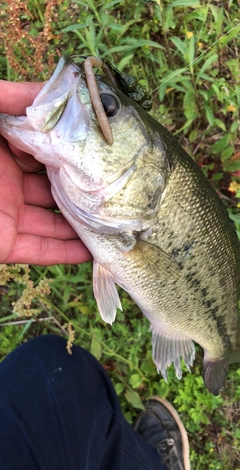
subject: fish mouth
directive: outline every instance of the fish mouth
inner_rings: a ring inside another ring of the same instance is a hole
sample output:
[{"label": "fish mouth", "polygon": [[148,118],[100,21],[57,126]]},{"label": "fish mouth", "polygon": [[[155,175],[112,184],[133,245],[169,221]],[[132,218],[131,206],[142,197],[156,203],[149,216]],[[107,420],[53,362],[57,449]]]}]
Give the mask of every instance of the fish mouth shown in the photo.
[{"label": "fish mouth", "polygon": [[[67,84],[67,89],[65,103],[66,103],[71,91],[68,90],[75,90],[84,68],[84,74],[91,102],[97,118],[99,126],[107,142],[112,145],[114,141],[111,127],[105,112],[100,96],[96,79],[93,70],[93,65],[103,69],[103,61],[96,57],[91,56],[86,58],[83,63],[83,67],[79,68],[73,61],[71,57],[64,56],[61,57],[57,66],[52,76],[38,96],[36,102],[36,106],[38,103],[38,97],[41,102],[44,98],[44,95],[55,94],[57,89],[56,84],[61,81]],[[33,113],[33,122],[35,118],[35,113]],[[59,97],[63,102],[63,97]],[[40,129],[44,132],[46,129]]]},{"label": "fish mouth", "polygon": [[[47,81],[42,89],[35,99],[36,105],[43,100],[44,96],[55,91],[57,97],[57,88],[58,82],[64,80],[65,84],[65,89],[69,89],[74,84],[79,81],[79,77],[81,73],[81,69],[76,65],[70,57],[66,56],[62,56],[59,61],[55,70],[53,74],[48,81]],[[64,70],[69,68],[73,69],[72,70],[72,74],[69,74],[69,70]]]}]

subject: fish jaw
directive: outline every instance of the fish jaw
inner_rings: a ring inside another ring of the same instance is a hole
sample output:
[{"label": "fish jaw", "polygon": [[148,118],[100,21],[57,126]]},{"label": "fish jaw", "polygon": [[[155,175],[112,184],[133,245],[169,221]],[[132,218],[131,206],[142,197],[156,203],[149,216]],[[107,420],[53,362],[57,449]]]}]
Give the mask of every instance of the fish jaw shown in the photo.
[{"label": "fish jaw", "polygon": [[[33,142],[34,144],[34,152],[40,154],[42,150],[43,138],[40,132],[38,136],[36,136],[36,133],[28,123],[26,116],[10,116],[6,114],[0,114],[0,131],[1,135],[5,138],[12,144],[21,150],[29,154],[33,154]],[[39,143],[36,149],[36,142],[40,142]]]},{"label": "fish jaw", "polygon": [[[114,136],[114,145],[108,145],[100,129],[91,101],[83,71],[70,60],[62,57],[53,75],[34,100],[33,104],[26,109],[26,116],[16,117],[0,114],[0,133],[11,143],[21,150],[31,154],[39,161],[49,167],[57,169],[64,168],[71,177],[63,191],[67,192],[69,184],[73,183],[77,189],[86,193],[103,190],[104,200],[111,199],[115,194],[120,192],[121,186],[124,181],[121,177],[125,171],[129,169],[129,175],[135,171],[135,162],[140,154],[143,160],[151,143],[151,139],[134,107],[128,103],[121,105],[120,99],[112,88],[99,76],[97,80],[100,93],[114,95],[119,104],[119,111],[116,117],[109,118]],[[129,142],[133,134],[137,134],[133,148],[129,154]],[[78,199],[76,190],[73,202],[77,205]],[[160,156],[160,161],[165,159]],[[66,195],[70,197],[73,193]],[[161,155],[165,153],[163,149]],[[152,178],[157,179],[157,175]]]},{"label": "fish jaw", "polygon": [[[26,116],[10,116],[6,114],[0,114],[0,132],[9,142],[25,152],[29,153],[42,163],[59,169],[64,159],[69,159],[72,152],[72,142],[78,140],[82,140],[86,133],[88,125],[88,115],[85,104],[80,102],[78,98],[78,88],[81,84],[80,69],[74,64],[66,58],[62,56],[54,73],[50,79],[45,85],[35,99],[32,105],[26,109]],[[64,137],[65,151],[63,156],[62,141]],[[64,113],[64,120],[60,119]],[[57,152],[58,158],[55,157]]]}]

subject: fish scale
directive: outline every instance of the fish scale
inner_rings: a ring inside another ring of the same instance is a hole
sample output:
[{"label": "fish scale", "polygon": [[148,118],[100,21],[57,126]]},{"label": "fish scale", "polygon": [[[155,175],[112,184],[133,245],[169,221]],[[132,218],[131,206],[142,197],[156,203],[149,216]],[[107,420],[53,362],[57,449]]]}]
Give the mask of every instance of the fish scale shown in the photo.
[{"label": "fish scale", "polygon": [[[239,250],[238,241],[232,228],[225,210],[214,191],[211,191],[211,198],[205,196],[209,189],[200,171],[198,177],[203,180],[203,185],[197,190],[196,186],[185,184],[189,177],[180,170],[184,168],[180,160],[170,178],[167,194],[158,214],[158,219],[153,227],[153,234],[148,241],[161,246],[166,252],[178,249],[180,254],[176,258],[180,263],[184,261],[183,277],[187,280],[187,289],[193,290],[194,294],[205,307],[207,320],[209,314],[214,316],[214,309],[219,308],[216,320],[216,326],[221,316],[221,328],[227,331],[227,335],[231,336],[231,331],[235,332],[238,323],[237,306],[239,295]],[[195,247],[190,252],[189,256],[184,260],[181,255],[182,233],[186,243],[186,231],[190,245],[191,240],[195,240]],[[232,324],[230,316],[226,318],[226,311],[236,311]],[[173,242],[169,248],[168,244],[167,233],[171,233],[171,238]],[[204,272],[202,268],[202,261],[208,258],[208,262],[204,264]],[[160,219],[164,221],[164,226],[162,231]],[[169,207],[173,209],[169,220]],[[236,347],[238,339],[233,333]],[[217,291],[221,293],[216,301],[216,295]],[[197,259],[193,253],[197,248]],[[211,306],[207,302],[215,303],[211,310]],[[185,216],[189,211],[190,219]],[[179,235],[179,223],[182,227]],[[178,188],[184,188],[183,192],[178,190]],[[191,202],[186,205],[186,199]],[[199,260],[193,263],[192,259]],[[191,160],[189,166],[191,171]],[[229,295],[224,295],[227,291]]]},{"label": "fish scale", "polygon": [[193,340],[204,349],[203,377],[208,390],[217,395],[225,383],[229,363],[240,362],[240,350],[238,301],[240,297],[240,255],[239,244],[234,228],[221,201],[199,168],[171,134],[140,107],[103,77],[97,77],[98,90],[103,100],[108,95],[114,114],[108,118],[113,138],[110,145],[103,136],[104,126],[98,122],[83,71],[67,58],[62,58],[53,75],[36,98],[32,106],[26,109],[27,117],[13,117],[0,114],[0,133],[18,148],[31,153],[46,166],[52,189],[52,193],[60,210],[92,253],[94,259],[93,288],[101,316],[105,321],[112,323],[121,304],[116,287],[116,283],[128,292],[150,322],[153,344],[153,359],[157,368],[167,380],[167,367],[174,362],[177,378],[181,378],[181,357],[189,369],[193,363],[195,350]]}]

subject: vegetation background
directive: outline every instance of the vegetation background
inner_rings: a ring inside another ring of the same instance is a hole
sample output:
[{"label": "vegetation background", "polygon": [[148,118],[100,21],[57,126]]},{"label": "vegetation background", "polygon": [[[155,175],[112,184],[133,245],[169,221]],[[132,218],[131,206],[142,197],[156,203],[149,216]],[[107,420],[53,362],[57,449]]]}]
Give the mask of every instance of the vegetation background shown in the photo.
[{"label": "vegetation background", "polygon": [[[194,1],[186,0],[137,0],[35,1],[9,0],[0,7],[0,78],[16,81],[27,80],[45,80],[49,78],[61,54],[92,55],[110,59],[122,70],[132,73],[152,92],[153,102],[152,114],[175,135],[200,166],[228,208],[230,215],[240,235],[239,199],[240,195],[240,150],[239,119],[240,97],[240,3],[235,0]],[[220,396],[214,398],[204,387],[202,376],[202,349],[197,347],[197,356],[191,374],[185,370],[182,380],[178,381],[170,367],[168,384],[157,374],[151,358],[151,336],[148,322],[125,292],[121,292],[123,308],[112,327],[101,321],[92,293],[91,262],[78,266],[0,266],[0,354],[2,358],[19,344],[34,336],[50,332],[65,336],[91,351],[101,362],[112,378],[126,418],[132,423],[139,409],[143,408],[143,399],[155,393],[170,400],[179,412],[189,434],[192,469],[240,470],[240,368],[231,366],[226,388]]]}]

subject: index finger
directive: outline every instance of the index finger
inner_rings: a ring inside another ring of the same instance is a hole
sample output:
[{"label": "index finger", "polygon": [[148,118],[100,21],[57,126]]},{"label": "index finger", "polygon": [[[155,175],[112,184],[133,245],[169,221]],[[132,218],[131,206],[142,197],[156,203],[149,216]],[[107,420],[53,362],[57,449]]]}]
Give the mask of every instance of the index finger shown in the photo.
[{"label": "index finger", "polygon": [[40,91],[44,85],[44,83],[39,83],[35,82],[31,83],[29,82],[25,82],[19,83],[0,80],[0,112],[9,114],[20,115],[25,115],[26,107],[30,106],[37,95]]}]

